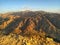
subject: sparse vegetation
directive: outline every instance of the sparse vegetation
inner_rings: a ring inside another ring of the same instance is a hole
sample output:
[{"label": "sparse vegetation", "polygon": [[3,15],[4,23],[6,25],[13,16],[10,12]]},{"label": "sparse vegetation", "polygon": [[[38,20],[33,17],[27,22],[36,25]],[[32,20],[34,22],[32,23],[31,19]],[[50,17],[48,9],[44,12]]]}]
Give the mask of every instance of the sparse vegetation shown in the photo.
[{"label": "sparse vegetation", "polygon": [[[49,13],[38,11],[34,12],[32,11],[24,12],[26,11],[22,12],[15,12],[10,14],[9,12],[9,16],[6,16],[6,14],[4,14],[1,16],[0,17],[0,35],[1,33],[0,38],[0,45],[60,45],[60,14],[53,13]],[[8,22],[6,24],[3,22]],[[6,25],[6,26],[4,29],[3,27]],[[5,19],[4,17],[5,15]],[[1,28],[2,26],[2,30]]]}]

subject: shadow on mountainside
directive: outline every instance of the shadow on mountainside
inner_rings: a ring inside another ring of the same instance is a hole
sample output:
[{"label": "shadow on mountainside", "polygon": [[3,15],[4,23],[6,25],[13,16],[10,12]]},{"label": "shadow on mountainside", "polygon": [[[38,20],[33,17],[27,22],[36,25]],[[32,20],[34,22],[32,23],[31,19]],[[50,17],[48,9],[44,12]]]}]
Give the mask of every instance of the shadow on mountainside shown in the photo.
[{"label": "shadow on mountainside", "polygon": [[25,20],[22,18],[17,18],[9,24],[4,30],[3,28],[3,34],[7,34],[6,35],[12,32],[19,24],[22,20]]}]

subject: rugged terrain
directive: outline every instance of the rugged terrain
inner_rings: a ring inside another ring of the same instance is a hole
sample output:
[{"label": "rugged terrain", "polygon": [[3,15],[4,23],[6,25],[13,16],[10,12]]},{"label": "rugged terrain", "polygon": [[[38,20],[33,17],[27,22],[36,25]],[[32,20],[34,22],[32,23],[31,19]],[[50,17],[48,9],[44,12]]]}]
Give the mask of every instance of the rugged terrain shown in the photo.
[{"label": "rugged terrain", "polygon": [[23,11],[19,12],[11,12],[13,13],[9,12],[11,13],[0,14],[0,45],[60,45],[60,14],[55,13],[51,13],[42,11]]}]

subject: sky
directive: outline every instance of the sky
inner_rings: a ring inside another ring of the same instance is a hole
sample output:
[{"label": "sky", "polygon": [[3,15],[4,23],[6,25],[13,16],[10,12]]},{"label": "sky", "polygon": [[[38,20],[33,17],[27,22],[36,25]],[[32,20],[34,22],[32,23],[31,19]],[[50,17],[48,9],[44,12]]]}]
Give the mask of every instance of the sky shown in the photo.
[{"label": "sky", "polygon": [[12,11],[16,11],[29,10],[34,10],[32,11],[40,10],[53,12],[59,12],[60,10],[60,0],[0,0],[0,13],[11,12]]}]

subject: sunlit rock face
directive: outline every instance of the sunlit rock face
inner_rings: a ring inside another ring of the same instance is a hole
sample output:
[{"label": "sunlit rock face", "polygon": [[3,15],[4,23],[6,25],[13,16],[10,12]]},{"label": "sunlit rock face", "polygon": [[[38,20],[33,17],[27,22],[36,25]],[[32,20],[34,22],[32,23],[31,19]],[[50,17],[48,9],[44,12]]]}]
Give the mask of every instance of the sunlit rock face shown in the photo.
[{"label": "sunlit rock face", "polygon": [[0,15],[0,35],[1,33],[0,38],[0,45],[60,45],[60,14],[53,13],[49,13],[41,11],[23,11],[21,12],[15,12],[3,14]]}]

